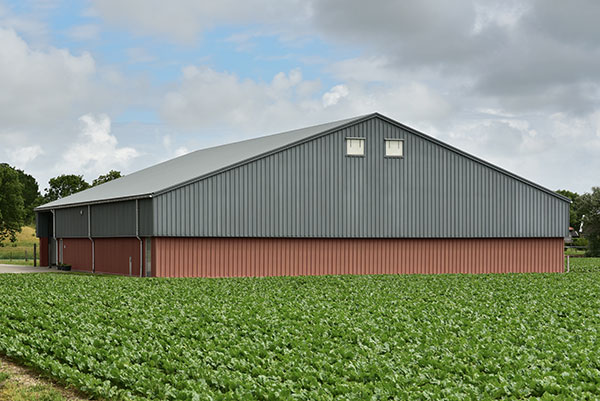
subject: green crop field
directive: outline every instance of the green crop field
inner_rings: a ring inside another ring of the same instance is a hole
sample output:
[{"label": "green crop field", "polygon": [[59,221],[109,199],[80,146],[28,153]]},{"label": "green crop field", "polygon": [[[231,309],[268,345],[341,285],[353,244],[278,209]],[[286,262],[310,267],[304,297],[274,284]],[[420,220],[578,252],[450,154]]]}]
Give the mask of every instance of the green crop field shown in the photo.
[{"label": "green crop field", "polygon": [[600,274],[600,258],[570,258],[570,272],[578,273],[599,272]]},{"label": "green crop field", "polygon": [[0,275],[0,353],[35,368],[65,384],[69,384],[93,396],[115,399],[217,400],[222,399],[409,399],[413,400],[446,399],[600,399],[600,273],[571,274],[350,276],[220,279],[154,279],[60,274]]}]

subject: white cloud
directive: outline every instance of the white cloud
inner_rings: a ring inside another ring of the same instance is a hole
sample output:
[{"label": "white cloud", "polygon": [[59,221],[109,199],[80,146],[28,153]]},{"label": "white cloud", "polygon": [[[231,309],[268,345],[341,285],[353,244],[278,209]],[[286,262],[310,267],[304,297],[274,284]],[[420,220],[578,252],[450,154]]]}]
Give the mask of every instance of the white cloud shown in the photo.
[{"label": "white cloud", "polygon": [[34,145],[30,146],[27,146],[10,149],[6,152],[9,159],[13,165],[23,168],[28,164],[39,156],[45,153],[42,148],[38,145]]},{"label": "white cloud", "polygon": [[183,146],[182,147],[178,147],[174,152],[174,156],[177,157],[181,156],[190,152],[190,150]]},{"label": "white cloud", "polygon": [[[81,115],[100,111],[119,116],[126,107],[157,110],[165,121],[149,146],[146,131],[134,134],[104,126],[100,116],[83,123],[107,134],[93,137],[116,155],[103,157],[111,163],[124,163],[117,152],[120,148],[116,138],[139,141],[144,157],[128,154],[137,164],[143,157],[168,158],[198,147],[378,111],[550,187],[569,187],[581,192],[598,183],[594,173],[600,170],[600,79],[599,3],[587,0],[569,2],[512,0],[498,4],[483,1],[460,0],[446,4],[432,0],[379,2],[377,7],[360,0],[305,1],[301,0],[238,2],[227,0],[219,2],[140,0],[93,0],[89,15],[139,34],[192,44],[207,30],[219,26],[234,27],[228,41],[251,53],[260,48],[257,38],[276,38],[284,49],[283,54],[254,54],[257,60],[286,59],[286,66],[295,61],[311,65],[311,73],[322,73],[321,78],[307,80],[295,65],[264,80],[246,78],[247,70],[222,71],[200,65],[184,67],[180,82],[147,83],[148,75],[128,72],[122,65],[100,66],[90,54],[40,45],[30,38],[49,36],[46,24],[14,15],[0,6],[0,136],[5,152],[39,143],[45,154],[27,161],[42,175],[62,172],[46,168],[75,130],[71,125]],[[78,159],[70,147],[72,163],[56,169],[72,168],[74,173],[89,172],[99,163],[85,143],[93,138],[82,133],[74,146],[82,146],[84,158]],[[143,48],[129,48],[125,53],[130,64],[155,61]],[[295,47],[309,39],[333,51],[299,55]],[[90,39],[99,32],[84,26],[71,30],[77,36]],[[181,139],[191,132],[205,134]],[[338,54],[353,55],[346,58],[335,58]]]},{"label": "white cloud", "polygon": [[84,53],[79,56],[75,56],[63,49],[50,48],[46,51],[34,50],[12,30],[0,28],[0,89],[0,119],[4,128],[37,125],[53,124],[67,117],[85,101],[93,90],[92,80],[96,71],[95,62],[89,53]]},{"label": "white cloud", "polygon": [[242,79],[228,72],[219,72],[205,66],[189,66],[183,69],[181,83],[165,96],[161,114],[172,126],[196,132],[206,132],[214,135],[235,133],[231,140],[258,134],[266,134],[378,111],[409,124],[418,123],[427,128],[433,123],[446,119],[451,115],[453,108],[440,93],[429,87],[415,83],[393,82],[386,85],[360,82],[351,82],[334,86],[324,93],[319,90],[321,82],[302,79],[302,72],[296,68],[288,73],[280,72],[269,82]]},{"label": "white cloud", "polygon": [[349,91],[346,85],[340,84],[342,85],[337,85],[332,88],[322,96],[322,102],[324,107],[327,107],[335,105],[343,98],[349,95]]},{"label": "white cloud", "polygon": [[80,117],[81,130],[76,139],[66,150],[54,169],[66,173],[82,173],[89,179],[95,178],[99,175],[103,174],[112,169],[119,170],[126,168],[141,154],[133,147],[119,147],[117,138],[111,134],[111,119],[106,115],[96,115],[87,114]]}]

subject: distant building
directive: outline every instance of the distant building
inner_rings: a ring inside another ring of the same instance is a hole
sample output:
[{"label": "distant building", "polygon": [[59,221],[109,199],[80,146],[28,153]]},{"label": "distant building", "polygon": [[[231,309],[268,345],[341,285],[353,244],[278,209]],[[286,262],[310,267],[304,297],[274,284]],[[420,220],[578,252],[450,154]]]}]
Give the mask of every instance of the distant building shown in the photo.
[{"label": "distant building", "polygon": [[563,240],[568,235],[569,199],[375,112],[373,114],[196,151],[36,208],[38,233],[46,263],[65,262],[82,271],[166,277],[202,276],[207,277],[334,274],[540,272],[563,271]]}]

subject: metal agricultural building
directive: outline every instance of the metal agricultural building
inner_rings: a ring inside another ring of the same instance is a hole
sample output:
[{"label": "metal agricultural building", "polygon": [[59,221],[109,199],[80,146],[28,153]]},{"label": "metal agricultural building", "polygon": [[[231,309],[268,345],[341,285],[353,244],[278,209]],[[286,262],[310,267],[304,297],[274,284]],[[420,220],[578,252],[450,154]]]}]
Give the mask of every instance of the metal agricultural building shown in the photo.
[{"label": "metal agricultural building", "polygon": [[37,228],[44,264],[66,263],[81,271],[164,277],[206,277],[340,274],[556,272],[563,271],[563,239],[568,233],[569,199],[375,112],[364,116],[200,150],[145,169],[36,208]]}]

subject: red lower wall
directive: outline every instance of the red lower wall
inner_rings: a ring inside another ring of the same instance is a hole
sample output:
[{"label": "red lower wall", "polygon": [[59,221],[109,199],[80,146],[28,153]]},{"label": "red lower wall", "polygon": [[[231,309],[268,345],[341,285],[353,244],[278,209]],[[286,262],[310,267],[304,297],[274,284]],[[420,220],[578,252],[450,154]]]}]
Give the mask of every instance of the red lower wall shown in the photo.
[{"label": "red lower wall", "polygon": [[132,275],[136,276],[140,276],[140,242],[135,238],[105,238],[101,239],[95,239],[95,271],[98,273],[107,273],[129,275],[129,259],[131,256],[132,264]]},{"label": "red lower wall", "polygon": [[152,263],[153,277],[218,277],[349,274],[507,273],[512,272],[562,272],[564,268],[563,261],[563,238],[491,239],[262,239],[240,238],[153,238]]},{"label": "red lower wall", "polygon": [[88,239],[76,238],[78,239],[63,239],[62,243],[63,249],[63,257],[62,262],[65,264],[71,265],[73,270],[92,272],[92,252],[91,241]]},{"label": "red lower wall", "polygon": [[49,241],[48,237],[41,237],[40,240],[40,250],[39,248],[40,255],[39,253],[40,266],[46,267],[49,266]]},{"label": "red lower wall", "polygon": [[[563,238],[499,239],[263,239],[241,238],[153,238],[151,250],[152,275],[159,277],[223,277],[346,274],[393,274],[555,272],[563,272]],[[136,238],[104,238],[95,240],[95,269],[96,273],[129,274],[129,256],[132,261],[132,275],[140,276],[140,244]],[[91,271],[92,265],[90,239],[63,239],[63,262],[72,265],[74,270]],[[40,241],[41,255],[47,255],[47,245]]]},{"label": "red lower wall", "polygon": [[[104,238],[100,239],[94,239],[95,255],[95,273],[103,273],[129,275],[129,258],[131,255],[132,263],[132,275],[139,276],[140,272],[140,242],[135,238]],[[73,270],[92,272],[92,246],[90,240],[81,238],[76,239],[68,238],[62,239],[63,245],[63,263],[71,265]]]}]

